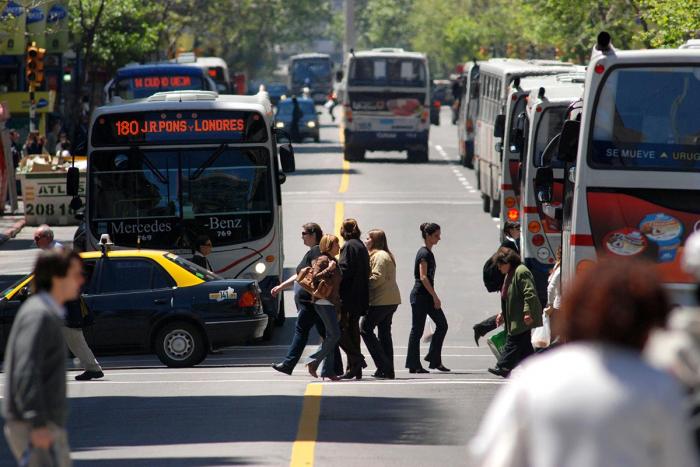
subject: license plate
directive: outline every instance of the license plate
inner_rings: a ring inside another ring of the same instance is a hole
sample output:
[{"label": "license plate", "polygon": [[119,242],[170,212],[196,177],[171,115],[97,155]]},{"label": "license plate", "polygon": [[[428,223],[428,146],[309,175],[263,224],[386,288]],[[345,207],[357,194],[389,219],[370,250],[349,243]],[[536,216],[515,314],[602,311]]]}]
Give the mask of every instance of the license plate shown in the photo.
[{"label": "license plate", "polygon": [[394,123],[393,119],[380,119],[380,124],[387,125],[392,125]]},{"label": "license plate", "polygon": [[394,133],[380,132],[376,134],[378,138],[389,139],[396,138],[398,134]]}]

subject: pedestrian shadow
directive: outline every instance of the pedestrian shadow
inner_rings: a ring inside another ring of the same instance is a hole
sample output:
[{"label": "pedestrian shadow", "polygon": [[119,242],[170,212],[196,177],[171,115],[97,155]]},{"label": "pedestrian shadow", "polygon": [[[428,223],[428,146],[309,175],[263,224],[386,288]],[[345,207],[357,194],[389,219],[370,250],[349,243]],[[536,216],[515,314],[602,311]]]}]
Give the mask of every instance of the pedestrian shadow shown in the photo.
[{"label": "pedestrian shadow", "polygon": [[[140,447],[198,444],[277,442],[291,443],[298,439],[297,434],[304,395],[268,395],[193,396],[165,397],[113,396],[79,397],[69,399],[70,414],[67,428],[73,452],[92,452],[127,446],[136,449]],[[431,399],[411,397],[322,396],[320,400],[321,406],[317,441],[333,443],[435,446],[465,444],[471,434],[460,429],[461,416],[453,399]],[[178,464],[176,459],[156,459],[150,464],[144,459],[99,461],[99,465],[155,465],[158,460],[164,465],[197,465],[198,459],[189,458]],[[237,465],[251,465],[259,461],[251,457],[234,458],[232,463],[229,456],[212,457],[213,465]],[[11,459],[6,443],[0,443],[0,459]]]},{"label": "pedestrian shadow", "polygon": [[73,466],[85,466],[98,465],[102,467],[191,467],[206,465],[211,466],[259,465],[262,463],[247,457],[195,457],[179,458],[167,457],[157,458],[150,457],[141,459],[136,458],[88,460],[73,459]]},{"label": "pedestrian shadow", "polygon": [[297,169],[295,172],[287,174],[286,173],[287,177],[293,176],[308,175],[341,175],[346,173],[349,174],[359,174],[362,172],[355,169],[344,170],[343,168],[309,168],[307,169]]},{"label": "pedestrian shadow", "polygon": [[438,165],[442,166],[447,165],[453,165],[458,164],[458,161],[454,161],[441,159],[430,159],[429,161],[420,163],[409,161],[405,158],[373,157],[367,157],[363,160],[355,163],[386,164],[405,164],[414,165],[418,167],[426,165]]},{"label": "pedestrian shadow", "polygon": [[316,143],[310,145],[302,145],[294,144],[294,150],[295,154],[299,154],[330,153],[338,153],[342,152],[342,146],[338,144],[328,144],[328,142]]}]

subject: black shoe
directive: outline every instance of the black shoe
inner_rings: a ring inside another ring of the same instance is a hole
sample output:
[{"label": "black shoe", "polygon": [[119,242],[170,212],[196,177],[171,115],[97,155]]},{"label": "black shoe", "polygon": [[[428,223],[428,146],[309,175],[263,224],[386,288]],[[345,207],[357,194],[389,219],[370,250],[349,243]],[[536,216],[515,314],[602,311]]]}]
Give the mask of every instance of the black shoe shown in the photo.
[{"label": "black shoe", "polygon": [[497,376],[500,376],[504,378],[507,378],[510,372],[509,370],[502,368],[497,366],[497,367],[492,368],[488,368],[488,372],[489,372]]},{"label": "black shoe", "polygon": [[286,364],[281,363],[277,363],[272,365],[272,368],[279,372],[289,375],[291,375],[293,370],[293,368],[285,365]]},{"label": "black shoe", "polygon": [[98,379],[104,377],[104,373],[101,371],[86,371],[81,374],[76,376],[75,375],[75,380],[80,381],[86,381],[94,379]]},{"label": "black shoe", "polygon": [[354,379],[361,380],[362,378],[362,365],[358,365],[356,366],[351,368],[347,370],[345,374],[341,376],[342,379],[346,379],[349,380]]},{"label": "black shoe", "polygon": [[443,365],[441,364],[442,365],[436,366],[430,365],[429,368],[431,369],[435,369],[442,372],[450,372],[451,370]]},{"label": "black shoe", "polygon": [[482,335],[479,331],[476,325],[474,326],[473,327],[474,335],[474,339],[477,346],[478,348],[479,344],[479,340],[482,336]]},{"label": "black shoe", "polygon": [[378,379],[385,379],[387,378],[385,374],[380,370],[378,370],[371,376]]},{"label": "black shoe", "polygon": [[414,374],[428,374],[429,372],[429,371],[421,367],[417,368],[411,368],[409,369],[409,373]]}]

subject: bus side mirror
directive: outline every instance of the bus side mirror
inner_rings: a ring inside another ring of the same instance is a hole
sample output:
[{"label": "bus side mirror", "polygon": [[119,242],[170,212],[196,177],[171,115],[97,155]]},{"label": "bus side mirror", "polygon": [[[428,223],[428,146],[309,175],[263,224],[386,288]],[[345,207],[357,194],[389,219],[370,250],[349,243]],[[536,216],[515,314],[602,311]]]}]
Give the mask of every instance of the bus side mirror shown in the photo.
[{"label": "bus side mirror", "polygon": [[523,130],[519,128],[515,128],[511,133],[510,138],[510,145],[509,150],[514,153],[522,151],[522,147],[524,142],[524,137]]},{"label": "bus side mirror", "polygon": [[572,163],[576,161],[579,138],[580,126],[580,122],[573,120],[569,120],[564,123],[559,141],[558,153],[561,161]]},{"label": "bus side mirror", "polygon": [[496,118],[494,124],[494,131],[493,136],[497,138],[503,138],[505,130],[505,115],[503,114],[499,114]]},{"label": "bus side mirror", "polygon": [[70,196],[78,196],[79,190],[79,169],[76,167],[70,167],[67,172],[66,189],[66,193]]},{"label": "bus side mirror", "polygon": [[337,82],[341,82],[343,79],[344,75],[342,70],[338,70],[336,73],[336,80]]},{"label": "bus side mirror", "polygon": [[552,203],[553,181],[553,170],[548,167],[542,167],[537,169],[535,177],[535,189],[539,203]]},{"label": "bus side mirror", "polygon": [[283,173],[291,173],[295,171],[295,164],[294,153],[292,145],[288,143],[289,144],[283,144],[279,146],[279,155],[282,169]]}]

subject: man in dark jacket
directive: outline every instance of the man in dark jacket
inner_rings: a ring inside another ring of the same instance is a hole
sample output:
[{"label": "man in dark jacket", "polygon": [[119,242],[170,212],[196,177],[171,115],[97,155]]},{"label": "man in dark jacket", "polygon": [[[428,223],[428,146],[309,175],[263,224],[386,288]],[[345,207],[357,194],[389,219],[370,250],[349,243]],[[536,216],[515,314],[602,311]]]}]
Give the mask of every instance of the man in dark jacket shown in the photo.
[{"label": "man in dark jacket", "polygon": [[77,298],[83,281],[81,259],[76,253],[63,250],[53,250],[40,253],[34,269],[34,285],[36,293],[24,303],[18,312],[8,339],[4,363],[4,370],[6,377],[3,404],[3,413],[5,420],[5,435],[11,450],[18,462],[25,456],[29,456],[29,465],[48,465],[71,466],[70,451],[65,428],[68,409],[66,395],[65,341],[61,329],[65,315],[64,303]]},{"label": "man in dark jacket", "polygon": [[345,242],[341,250],[339,264],[342,274],[342,281],[340,287],[340,294],[342,303],[341,314],[341,333],[340,346],[347,355],[347,369],[342,379],[362,378],[362,368],[367,367],[360,346],[361,338],[359,324],[360,319],[366,312],[369,307],[369,284],[370,268],[368,251],[360,239],[361,232],[355,219],[346,219],[342,225],[340,233]]}]

